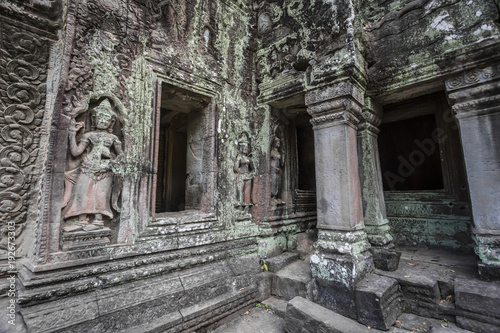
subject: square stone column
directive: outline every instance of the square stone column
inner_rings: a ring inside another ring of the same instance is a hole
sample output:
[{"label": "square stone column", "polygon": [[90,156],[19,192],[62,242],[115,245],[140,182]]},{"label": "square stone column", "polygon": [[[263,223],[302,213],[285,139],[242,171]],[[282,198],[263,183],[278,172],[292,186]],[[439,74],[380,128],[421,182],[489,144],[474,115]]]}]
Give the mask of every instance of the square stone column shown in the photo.
[{"label": "square stone column", "polygon": [[372,246],[371,251],[376,268],[388,271],[393,271],[397,269],[400,257],[400,253],[395,252],[392,235],[390,233],[390,227],[386,215],[385,202],[382,183],[380,161],[378,149],[378,135],[380,122],[381,108],[373,101],[369,98],[365,98],[365,103],[358,128],[358,146],[360,177],[362,192],[362,200],[365,229],[369,241]]},{"label": "square stone column", "polygon": [[465,72],[446,81],[446,88],[451,107],[458,122],[462,144],[469,187],[474,226],[475,250],[479,258],[478,267],[480,275],[487,279],[500,279],[500,118],[500,64],[496,64]]},{"label": "square stone column", "polygon": [[358,168],[357,137],[357,126],[363,100],[363,93],[350,83],[341,84],[324,88],[306,94],[305,101],[312,119],[314,134],[316,179],[318,240],[315,245],[317,253],[311,257],[311,268],[318,285],[315,301],[344,315],[355,317],[354,292],[355,285],[373,266],[372,256],[369,251],[370,246],[364,228],[361,195]]}]

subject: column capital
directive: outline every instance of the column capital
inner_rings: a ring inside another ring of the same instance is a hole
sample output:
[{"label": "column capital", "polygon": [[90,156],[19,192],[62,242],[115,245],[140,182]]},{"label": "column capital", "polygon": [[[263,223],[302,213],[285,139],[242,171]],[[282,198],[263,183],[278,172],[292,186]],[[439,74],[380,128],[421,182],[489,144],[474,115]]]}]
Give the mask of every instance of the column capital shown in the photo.
[{"label": "column capital", "polygon": [[364,101],[365,102],[362,110],[360,122],[359,127],[358,125],[360,131],[366,130],[376,135],[379,133],[379,126],[381,122],[382,109],[380,105],[371,98],[367,97]]},{"label": "column capital", "polygon": [[307,111],[312,117],[311,123],[315,126],[319,126],[325,124],[347,124],[354,127],[359,123],[359,118],[362,112],[362,106],[364,101],[363,92],[356,86],[348,82],[344,82],[333,86],[329,86],[306,93],[305,98],[305,103],[307,106]]},{"label": "column capital", "polygon": [[455,115],[458,119],[500,112],[500,63],[490,65],[462,72],[446,80],[445,85],[449,102]]}]

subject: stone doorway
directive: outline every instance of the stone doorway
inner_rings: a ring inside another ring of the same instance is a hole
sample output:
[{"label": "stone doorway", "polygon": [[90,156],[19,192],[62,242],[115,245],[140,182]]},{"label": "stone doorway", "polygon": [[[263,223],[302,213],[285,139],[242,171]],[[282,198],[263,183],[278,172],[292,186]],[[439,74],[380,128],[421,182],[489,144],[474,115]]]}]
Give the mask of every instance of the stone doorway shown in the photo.
[{"label": "stone doorway", "polygon": [[381,170],[387,214],[396,245],[419,245],[445,247],[467,251],[472,250],[471,225],[471,212],[461,144],[457,125],[443,93],[439,92],[423,96],[402,102],[384,106],[378,141]]}]

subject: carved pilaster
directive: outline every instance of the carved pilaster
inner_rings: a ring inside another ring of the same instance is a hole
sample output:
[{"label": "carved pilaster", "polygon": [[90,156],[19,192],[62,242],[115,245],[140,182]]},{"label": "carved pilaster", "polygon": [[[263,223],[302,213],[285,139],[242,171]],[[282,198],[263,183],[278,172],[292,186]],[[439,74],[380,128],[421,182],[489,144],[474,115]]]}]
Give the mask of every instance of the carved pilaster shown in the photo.
[{"label": "carved pilaster", "polygon": [[[40,146],[40,139],[42,135],[41,127],[44,115],[44,108],[46,100],[46,83],[49,54],[49,42],[32,33],[16,27],[6,22],[0,24],[0,142],[0,257],[6,258],[8,252],[20,244],[22,240],[23,232],[27,226],[26,219],[30,198],[37,194],[33,185],[38,183],[39,177],[33,170],[40,150],[45,148]],[[16,248],[18,255],[22,249]]]},{"label": "carved pilaster", "polygon": [[452,109],[458,121],[463,149],[471,199],[476,247],[475,249],[480,261],[478,265],[480,274],[487,278],[500,278],[500,156],[498,152],[500,145],[500,94],[500,64],[493,65],[464,72],[446,81],[446,88]]},{"label": "carved pilaster", "polygon": [[[319,238],[315,246],[318,253],[311,257],[311,270],[318,284],[317,302],[329,308],[350,315],[354,312],[354,285],[373,267],[372,257],[368,250],[370,246],[364,229],[358,166],[357,139],[357,127],[363,104],[363,93],[355,86],[346,82],[335,86],[328,87],[306,94],[305,101],[312,119],[315,141],[317,208],[317,227],[319,231]],[[343,295],[344,303],[330,303],[328,294]]]},{"label": "carved pilaster", "polygon": [[381,108],[372,100],[368,98],[365,101],[358,132],[358,146],[360,177],[362,191],[364,223],[369,242],[372,246],[371,251],[374,258],[374,263],[377,268],[385,270],[393,270],[397,269],[400,254],[394,251],[393,237],[390,233],[390,227],[386,216],[384,196],[381,175],[381,171],[377,140],[379,131],[378,127],[381,122]]}]

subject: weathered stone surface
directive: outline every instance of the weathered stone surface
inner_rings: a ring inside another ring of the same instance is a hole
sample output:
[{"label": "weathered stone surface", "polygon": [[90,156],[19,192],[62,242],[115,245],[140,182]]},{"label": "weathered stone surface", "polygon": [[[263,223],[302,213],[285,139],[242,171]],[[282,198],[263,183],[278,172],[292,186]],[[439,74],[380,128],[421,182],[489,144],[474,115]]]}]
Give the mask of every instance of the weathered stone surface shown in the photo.
[{"label": "weathered stone surface", "polygon": [[276,296],[285,300],[289,300],[297,296],[301,296],[310,300],[312,296],[312,291],[313,281],[311,273],[309,260],[300,260],[287,266],[275,274],[272,281],[272,295]]},{"label": "weathered stone surface", "polygon": [[380,269],[386,271],[393,271],[397,270],[399,264],[401,253],[394,250],[389,250],[381,248],[371,247],[370,251],[372,254],[375,268]]},{"label": "weathered stone surface", "polygon": [[471,333],[472,331],[467,330],[457,327],[455,324],[447,322],[442,322],[438,325],[433,325],[431,328],[430,333]]},{"label": "weathered stone surface", "polygon": [[391,272],[377,271],[377,273],[397,279],[397,280],[401,287],[403,307],[403,310],[410,313],[421,316],[435,318],[440,318],[439,314],[438,305],[441,299],[438,282],[435,276],[430,275],[424,269],[420,270],[414,270],[411,265],[416,265],[416,264],[410,262],[411,266],[405,262],[406,266],[402,265],[400,267],[397,271]]},{"label": "weathered stone surface", "polygon": [[[458,118],[461,140],[451,139],[439,146],[446,186],[436,191],[404,193],[387,205],[396,218],[390,221],[400,235],[409,230],[403,242],[430,243],[470,250],[470,212],[474,217],[475,246],[482,278],[499,278],[499,194],[498,149],[500,54],[498,1],[360,1],[182,0],[160,1],[140,0],[30,1],[6,0],[0,1],[0,278],[15,273],[20,322],[27,331],[91,332],[136,331],[203,331],[230,313],[271,295],[271,272],[260,274],[259,259],[301,247],[300,239],[318,225],[319,232],[312,272],[318,281],[315,290],[301,270],[276,275],[275,291],[289,298],[297,294],[314,299],[355,318],[355,285],[373,268],[369,245],[386,246],[391,237],[385,216],[377,151],[375,104],[380,103],[385,118],[392,103],[445,89],[443,111],[452,108],[445,126],[453,127]],[[416,281],[413,273],[403,271],[400,280],[408,311],[441,317],[445,310],[436,308],[436,286]],[[309,169],[318,171],[316,180],[301,188],[297,131],[303,126],[310,131],[315,154]],[[480,308],[445,309],[450,317],[457,313],[462,322],[496,324],[499,317]],[[437,281],[441,299],[452,291],[450,279]],[[392,269],[395,262],[375,256],[375,267]],[[459,155],[449,155],[450,149],[465,153],[467,175],[461,171]],[[359,171],[357,139],[364,132],[361,158],[367,161]],[[180,151],[169,149],[174,131],[182,143]],[[171,192],[174,182],[181,190]],[[308,240],[303,253],[311,251]]]},{"label": "weathered stone surface", "polygon": [[296,239],[297,247],[296,245],[296,250],[302,258],[303,257],[309,256],[314,252],[313,245],[315,240],[317,240],[317,234],[314,232],[308,232],[310,233],[303,232],[305,233],[301,233],[297,234]]},{"label": "weathered stone surface", "polygon": [[260,300],[267,299],[271,297],[272,287],[273,274],[269,272],[260,272],[256,277],[256,282],[258,286],[259,290],[259,298]]},{"label": "weathered stone surface", "polygon": [[412,332],[435,332],[444,333],[448,332],[465,333],[471,332],[458,327],[456,325],[445,320],[432,319],[418,316],[410,314],[402,314],[398,319],[396,323],[395,327],[401,328],[407,331]]},{"label": "weathered stone surface", "polygon": [[281,318],[273,314],[272,312],[262,308],[253,308],[246,311],[234,320],[212,331],[214,333],[228,333],[232,332],[237,333],[253,333],[257,332],[280,333],[284,332],[285,321]]},{"label": "weathered stone surface", "polygon": [[457,278],[455,281],[455,302],[457,309],[469,312],[477,313],[482,315],[500,318],[500,283],[488,282],[476,280],[469,280],[462,278]]},{"label": "weathered stone surface", "polygon": [[402,312],[401,295],[399,291],[399,285],[397,280],[374,274],[367,274],[356,286],[356,297],[355,295],[358,322],[371,327],[383,330],[388,330],[394,323],[396,319]]},{"label": "weathered stone surface", "polygon": [[347,317],[355,319],[357,318],[357,314],[355,298],[355,289],[345,287],[345,285],[329,281],[326,281],[315,279],[315,281],[312,300],[316,303],[328,309]]},{"label": "weathered stone surface", "polygon": [[[347,255],[339,254],[315,255],[311,256],[311,266],[315,279],[313,298],[315,302],[327,308],[351,318],[356,318],[357,314],[355,302],[355,286],[372,268],[371,254],[367,251],[359,255]],[[347,242],[343,244],[350,249],[351,245]],[[352,248],[356,248],[355,244]]]},{"label": "weathered stone surface", "polygon": [[[488,282],[476,280],[468,280],[459,278],[455,280],[455,301],[457,313],[457,324],[461,327],[473,330],[477,329],[479,330],[492,331],[490,327],[500,327],[500,284],[496,282]],[[483,323],[485,328],[480,328]]]},{"label": "weathered stone surface", "polygon": [[499,329],[500,325],[495,325],[488,323],[483,322],[468,318],[467,317],[457,316],[456,319],[457,325],[462,328],[475,332],[488,333],[497,333]]},{"label": "weathered stone surface", "polygon": [[268,309],[278,316],[282,318],[285,318],[286,310],[288,302],[279,298],[271,297],[262,302],[262,303],[266,309]]},{"label": "weathered stone surface", "polygon": [[304,333],[308,332],[313,333],[321,332],[344,333],[355,332],[360,333],[365,332],[369,332],[368,328],[355,321],[342,316],[317,304],[300,297],[296,297],[288,303],[285,320],[285,328],[287,333]]},{"label": "weathered stone surface", "polygon": [[264,262],[267,266],[268,270],[275,273],[277,272],[286,266],[299,259],[299,255],[296,253],[289,252],[285,252],[281,254],[271,258],[265,259]]}]

